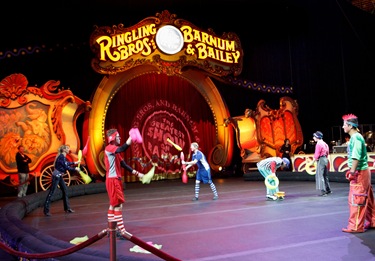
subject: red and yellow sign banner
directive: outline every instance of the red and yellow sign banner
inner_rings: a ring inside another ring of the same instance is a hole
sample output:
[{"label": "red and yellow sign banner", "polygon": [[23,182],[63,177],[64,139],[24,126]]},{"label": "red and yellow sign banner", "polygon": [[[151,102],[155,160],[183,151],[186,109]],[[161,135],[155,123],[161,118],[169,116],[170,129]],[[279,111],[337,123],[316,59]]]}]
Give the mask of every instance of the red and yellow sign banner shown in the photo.
[{"label": "red and yellow sign banner", "polygon": [[202,30],[186,20],[180,19],[176,19],[176,15],[170,14],[167,10],[161,13],[157,13],[155,17],[148,17],[132,27],[124,28],[123,24],[110,27],[106,26],[102,27],[96,27],[90,38],[90,46],[96,57],[92,59],[91,65],[96,72],[103,74],[114,74],[125,71],[133,67],[145,64],[153,65],[163,72],[169,75],[179,74],[184,67],[197,67],[211,74],[218,76],[226,76],[232,74],[236,76],[242,72],[243,52],[238,36],[234,33],[225,33],[221,36],[217,36],[211,28],[206,31]]},{"label": "red and yellow sign banner", "polygon": [[[314,154],[295,154],[292,158],[294,171],[301,172],[305,171],[311,175],[315,175],[316,171],[316,165],[311,165],[313,158]],[[344,176],[346,172],[350,170],[348,164],[348,160],[347,153],[330,153],[328,157],[328,167],[330,172],[341,172]],[[375,152],[368,152],[368,167],[373,175],[375,172]]]}]

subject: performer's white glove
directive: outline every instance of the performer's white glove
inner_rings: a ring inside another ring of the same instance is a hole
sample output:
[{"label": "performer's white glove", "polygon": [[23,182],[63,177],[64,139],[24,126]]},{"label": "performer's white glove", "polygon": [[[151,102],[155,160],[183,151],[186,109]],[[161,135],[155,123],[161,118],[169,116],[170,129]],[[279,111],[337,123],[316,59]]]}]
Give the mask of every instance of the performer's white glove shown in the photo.
[{"label": "performer's white glove", "polygon": [[135,175],[140,179],[142,179],[144,175],[145,174],[138,172],[140,171],[134,170],[133,171],[134,176]]},{"label": "performer's white glove", "polygon": [[77,167],[74,169],[78,172],[80,172],[82,170],[78,167]]}]

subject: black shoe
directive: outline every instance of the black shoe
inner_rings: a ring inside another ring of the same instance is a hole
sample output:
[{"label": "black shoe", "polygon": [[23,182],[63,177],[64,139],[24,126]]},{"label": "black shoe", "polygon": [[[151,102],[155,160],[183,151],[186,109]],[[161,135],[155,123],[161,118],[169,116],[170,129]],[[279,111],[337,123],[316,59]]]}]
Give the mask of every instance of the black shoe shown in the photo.
[{"label": "black shoe", "polygon": [[74,213],[75,211],[71,209],[69,209],[64,212],[68,213]]},{"label": "black shoe", "polygon": [[198,201],[198,197],[195,197],[191,200],[194,201]]},{"label": "black shoe", "polygon": [[332,191],[327,191],[326,193],[327,195],[332,193]]},{"label": "black shoe", "polygon": [[48,212],[44,212],[44,215],[48,217],[52,215]]}]

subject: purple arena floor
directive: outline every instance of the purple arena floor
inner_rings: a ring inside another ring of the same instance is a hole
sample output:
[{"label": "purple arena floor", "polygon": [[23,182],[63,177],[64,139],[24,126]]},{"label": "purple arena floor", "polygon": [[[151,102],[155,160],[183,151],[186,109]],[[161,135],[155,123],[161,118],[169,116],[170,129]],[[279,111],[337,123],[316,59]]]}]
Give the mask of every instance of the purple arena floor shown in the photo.
[{"label": "purple arena floor", "polygon": [[[212,200],[213,194],[207,184],[201,184],[201,193],[198,201],[193,202],[194,180],[190,179],[187,185],[178,180],[154,181],[147,185],[139,183],[127,183],[125,189],[126,201],[123,212],[126,230],[141,240],[162,246],[161,250],[178,259],[186,261],[196,261],[223,260],[227,261],[250,260],[264,261],[299,260],[319,261],[356,260],[375,260],[375,229],[371,229],[364,233],[356,234],[343,233],[341,229],[347,225],[348,213],[347,199],[348,183],[342,182],[330,182],[333,193],[325,197],[320,197],[315,189],[315,182],[307,181],[280,181],[280,190],[286,192],[284,201],[267,201],[264,181],[245,181],[242,177],[214,178],[219,195],[219,200]],[[64,214],[62,200],[51,203],[51,217],[44,217],[42,208],[37,208],[22,219],[24,223],[58,239],[68,242],[74,238],[86,236],[91,237],[108,227],[107,218],[108,198],[106,193],[70,197],[71,205],[76,213]],[[129,251],[135,246],[131,241],[116,239],[116,257],[128,257],[132,260],[161,260],[157,255]],[[109,238],[105,237],[88,247],[108,254],[110,250]],[[5,256],[2,260],[18,260]]]}]

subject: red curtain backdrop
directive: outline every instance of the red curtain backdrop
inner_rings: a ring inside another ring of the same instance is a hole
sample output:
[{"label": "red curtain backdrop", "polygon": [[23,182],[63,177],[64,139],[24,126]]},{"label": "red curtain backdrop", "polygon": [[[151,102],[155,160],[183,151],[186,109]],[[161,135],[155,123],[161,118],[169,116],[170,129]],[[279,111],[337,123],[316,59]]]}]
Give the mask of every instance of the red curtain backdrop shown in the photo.
[{"label": "red curtain backdrop", "polygon": [[[212,148],[216,145],[216,138],[214,122],[212,112],[206,100],[187,80],[177,76],[168,76],[164,74],[146,74],[130,81],[117,92],[108,109],[105,125],[106,129],[117,128],[122,138],[122,143],[126,141],[129,136],[128,131],[133,127],[139,127],[144,140],[143,144],[134,144],[122,155],[128,164],[141,172],[146,173],[156,164],[155,179],[172,179],[181,177],[180,152],[167,142],[166,137],[181,147],[186,159],[191,159],[190,143],[195,141],[199,143],[200,149],[207,157]],[[125,171],[125,181],[130,182],[136,181],[136,177]]]}]

